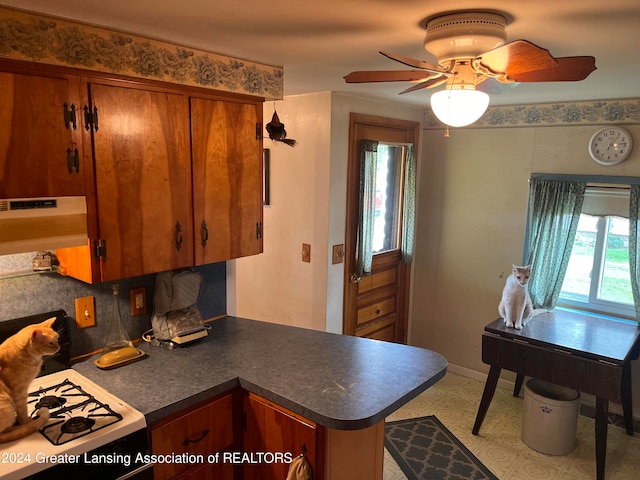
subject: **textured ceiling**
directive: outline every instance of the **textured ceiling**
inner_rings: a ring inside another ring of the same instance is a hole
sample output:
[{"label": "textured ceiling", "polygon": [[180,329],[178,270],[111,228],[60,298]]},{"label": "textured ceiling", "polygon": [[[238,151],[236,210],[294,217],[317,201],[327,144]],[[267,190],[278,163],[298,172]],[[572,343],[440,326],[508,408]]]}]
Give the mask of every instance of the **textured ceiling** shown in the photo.
[{"label": "textured ceiling", "polygon": [[397,94],[411,84],[403,83],[346,85],[341,77],[354,70],[389,70],[406,68],[378,54],[379,49],[435,63],[435,58],[423,49],[425,19],[439,13],[468,9],[496,10],[505,13],[510,20],[507,29],[507,41],[525,39],[547,49],[556,57],[590,55],[595,56],[597,69],[585,81],[566,83],[522,84],[500,95],[492,96],[491,105],[506,105],[640,97],[640,2],[636,0],[511,0],[507,1],[447,0],[271,0],[267,1],[247,0],[225,1],[207,0],[0,0],[1,4],[78,20],[185,45],[285,67],[284,94],[291,95],[322,91],[338,91],[385,98],[420,105],[427,105],[431,90],[424,90],[400,96]]}]

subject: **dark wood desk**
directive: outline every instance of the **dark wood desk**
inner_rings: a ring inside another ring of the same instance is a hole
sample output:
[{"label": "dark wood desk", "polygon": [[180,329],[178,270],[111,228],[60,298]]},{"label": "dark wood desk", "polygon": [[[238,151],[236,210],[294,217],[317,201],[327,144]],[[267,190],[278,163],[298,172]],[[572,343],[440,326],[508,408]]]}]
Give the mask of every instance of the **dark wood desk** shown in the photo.
[{"label": "dark wood desk", "polygon": [[560,310],[535,316],[521,331],[506,327],[500,318],[486,326],[482,338],[482,361],[491,366],[472,432],[477,436],[493,397],[500,373],[503,368],[517,373],[514,395],[518,397],[524,376],[530,376],[596,396],[595,434],[596,440],[596,467],[598,480],[604,480],[606,450],[608,405],[610,401],[622,404],[627,434],[633,435],[631,379],[631,360],[637,359],[640,347],[640,328],[634,324],[609,320],[589,315]]}]

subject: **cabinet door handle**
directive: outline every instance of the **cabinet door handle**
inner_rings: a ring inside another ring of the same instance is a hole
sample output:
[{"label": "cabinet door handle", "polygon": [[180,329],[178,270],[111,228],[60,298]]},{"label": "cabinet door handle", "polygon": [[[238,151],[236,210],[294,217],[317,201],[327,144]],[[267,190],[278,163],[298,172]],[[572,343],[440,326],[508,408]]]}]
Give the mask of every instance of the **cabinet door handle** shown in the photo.
[{"label": "cabinet door handle", "polygon": [[68,171],[70,174],[74,171],[73,170],[75,164],[75,160],[71,148],[67,148],[67,163]]},{"label": "cabinet door handle", "polygon": [[79,173],[80,169],[80,165],[79,154],[77,147],[75,150],[74,148],[74,165],[76,173]]},{"label": "cabinet door handle", "polygon": [[201,225],[202,233],[201,232],[202,238],[202,242],[201,240],[202,247],[205,247],[207,243],[209,235],[207,226],[205,220],[203,220]]},{"label": "cabinet door handle", "polygon": [[195,439],[191,439],[187,438],[182,442],[182,445],[186,447],[187,446],[192,443],[198,443],[204,439],[208,434],[210,431],[209,429],[205,429],[200,436]]},{"label": "cabinet door handle", "polygon": [[183,239],[182,230],[181,226],[179,222],[177,222],[175,228],[176,232],[175,233],[175,238],[176,246],[177,250],[180,250],[182,245]]}]

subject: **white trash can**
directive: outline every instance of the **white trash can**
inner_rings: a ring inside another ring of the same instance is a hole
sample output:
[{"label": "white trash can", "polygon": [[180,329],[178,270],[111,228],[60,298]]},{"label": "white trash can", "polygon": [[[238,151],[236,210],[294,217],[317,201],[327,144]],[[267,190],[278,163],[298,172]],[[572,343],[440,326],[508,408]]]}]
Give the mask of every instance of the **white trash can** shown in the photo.
[{"label": "white trash can", "polygon": [[525,384],[524,411],[522,426],[522,441],[531,448],[542,453],[553,455],[566,455],[575,449],[577,441],[576,436],[577,424],[580,402],[580,392],[571,389],[535,379],[531,379]]}]

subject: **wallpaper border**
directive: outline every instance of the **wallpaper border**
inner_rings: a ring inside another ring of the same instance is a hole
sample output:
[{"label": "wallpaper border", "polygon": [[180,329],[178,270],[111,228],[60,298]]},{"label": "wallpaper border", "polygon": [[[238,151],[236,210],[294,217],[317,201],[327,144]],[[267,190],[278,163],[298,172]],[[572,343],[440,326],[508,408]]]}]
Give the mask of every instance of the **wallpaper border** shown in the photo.
[{"label": "wallpaper border", "polygon": [[[585,125],[606,124],[633,124],[640,123],[640,99],[624,99],[616,100],[533,104],[527,105],[490,107],[476,123],[465,128],[513,127]],[[424,128],[434,128],[441,129],[445,126],[434,116],[431,110],[427,109],[424,114]]]},{"label": "wallpaper border", "polygon": [[269,100],[283,99],[283,67],[266,65],[246,60],[151,39],[88,24],[4,6],[0,6],[0,57],[71,67],[208,88],[223,91],[263,97]]}]

